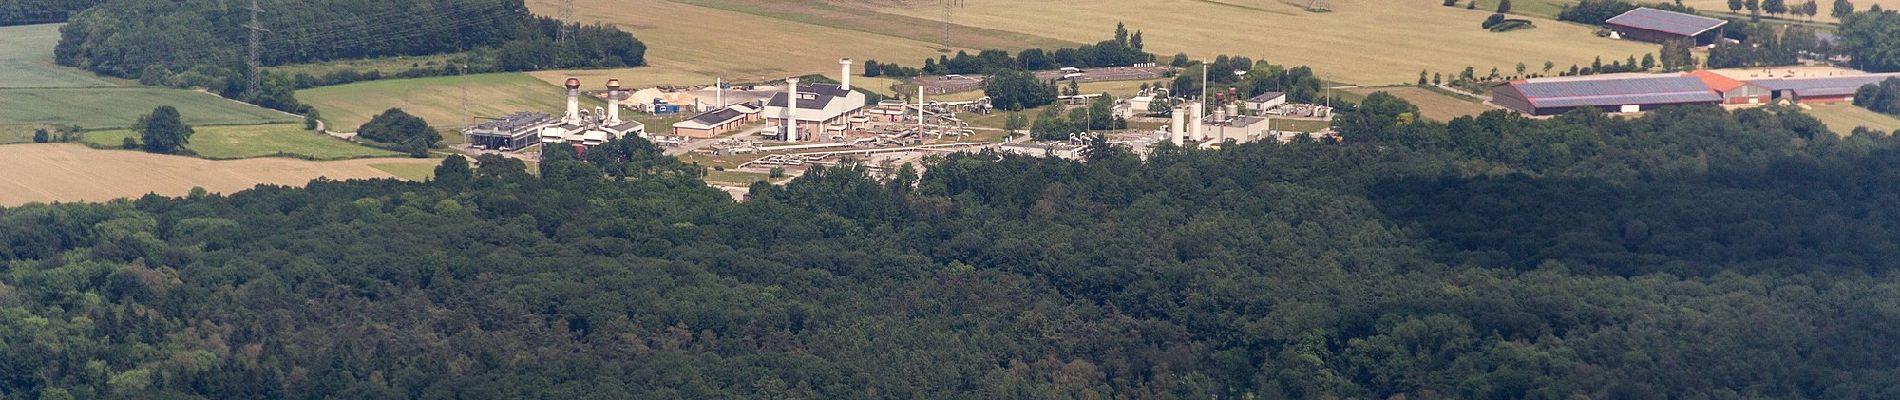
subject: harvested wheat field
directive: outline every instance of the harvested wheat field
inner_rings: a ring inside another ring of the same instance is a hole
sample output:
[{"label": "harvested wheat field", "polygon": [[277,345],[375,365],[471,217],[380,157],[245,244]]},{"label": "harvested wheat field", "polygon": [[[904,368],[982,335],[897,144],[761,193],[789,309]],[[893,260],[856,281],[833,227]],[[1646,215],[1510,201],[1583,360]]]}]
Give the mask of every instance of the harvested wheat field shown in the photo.
[{"label": "harvested wheat field", "polygon": [[158,155],[133,151],[99,150],[75,144],[17,144],[0,146],[0,164],[8,167],[0,170],[0,206],[15,206],[32,202],[94,202],[140,196],[149,193],[171,196],[186,195],[196,186],[214,193],[231,193],[264,184],[300,186],[320,177],[336,180],[390,178],[394,176],[373,166],[380,164],[432,164],[439,161],[430,159],[374,159],[322,162],[277,158],[267,158],[227,161],[212,161],[188,157]]}]

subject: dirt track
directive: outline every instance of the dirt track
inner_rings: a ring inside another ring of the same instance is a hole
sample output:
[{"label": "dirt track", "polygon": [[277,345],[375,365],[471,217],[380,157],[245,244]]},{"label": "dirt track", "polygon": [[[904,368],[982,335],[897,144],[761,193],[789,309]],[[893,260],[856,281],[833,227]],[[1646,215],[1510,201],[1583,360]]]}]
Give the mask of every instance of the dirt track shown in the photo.
[{"label": "dirt track", "polygon": [[186,195],[195,186],[216,193],[230,193],[251,188],[260,184],[302,185],[320,176],[338,180],[388,178],[393,176],[374,168],[372,164],[435,163],[435,160],[399,159],[369,159],[327,162],[313,162],[293,159],[267,158],[227,161],[212,161],[186,157],[157,155],[132,151],[97,150],[74,144],[17,144],[0,146],[0,206],[15,206],[32,202],[49,202],[104,201],[153,193],[172,196]]}]

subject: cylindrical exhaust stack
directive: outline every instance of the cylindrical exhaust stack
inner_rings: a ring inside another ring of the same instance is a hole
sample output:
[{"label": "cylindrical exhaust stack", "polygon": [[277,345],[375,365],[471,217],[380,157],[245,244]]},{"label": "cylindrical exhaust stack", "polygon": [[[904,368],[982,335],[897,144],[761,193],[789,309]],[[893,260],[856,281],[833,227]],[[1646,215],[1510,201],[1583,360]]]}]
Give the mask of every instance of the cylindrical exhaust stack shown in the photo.
[{"label": "cylindrical exhaust stack", "polygon": [[1227,114],[1231,117],[1237,117],[1241,116],[1238,103],[1231,103],[1226,105]]},{"label": "cylindrical exhaust stack", "polygon": [[1171,109],[1172,117],[1168,140],[1177,146],[1184,145],[1183,137],[1186,133],[1185,123],[1187,110],[1181,106],[1176,106]]},{"label": "cylindrical exhaust stack", "polygon": [[848,58],[845,58],[840,60],[841,70],[841,87],[846,90],[851,90],[851,81],[852,75],[851,73],[852,59]]},{"label": "cylindrical exhaust stack", "polygon": [[1204,115],[1205,111],[1204,104],[1199,102],[1189,104],[1190,117],[1188,122],[1190,133],[1189,137],[1197,141],[1206,141],[1204,123],[1205,125]]},{"label": "cylindrical exhaust stack", "polygon": [[799,140],[797,129],[798,90],[799,78],[789,78],[787,81],[787,99],[785,107],[785,114],[784,119],[786,127],[786,131],[785,140],[789,142],[795,142]]},{"label": "cylindrical exhaust stack", "polygon": [[725,100],[724,95],[725,88],[723,82],[723,78],[716,78],[716,82],[715,86],[716,90],[716,98],[720,108],[724,108],[728,106]]},{"label": "cylindrical exhaust stack", "polygon": [[610,79],[607,85],[608,90],[608,104],[607,124],[616,126],[622,123],[620,115],[621,111],[622,88],[621,83],[618,79]]},{"label": "cylindrical exhaust stack", "polygon": [[581,81],[577,78],[568,78],[565,83],[567,90],[566,114],[564,117],[564,122],[577,125],[583,123],[580,116],[579,99]]}]

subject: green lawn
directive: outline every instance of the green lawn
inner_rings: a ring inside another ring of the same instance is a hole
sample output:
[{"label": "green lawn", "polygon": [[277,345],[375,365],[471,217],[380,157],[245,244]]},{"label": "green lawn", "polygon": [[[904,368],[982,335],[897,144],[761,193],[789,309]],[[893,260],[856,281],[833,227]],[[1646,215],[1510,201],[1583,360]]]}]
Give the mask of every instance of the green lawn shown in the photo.
[{"label": "green lawn", "polygon": [[1848,135],[1857,127],[1866,127],[1890,133],[1900,129],[1900,117],[1879,113],[1860,107],[1847,104],[1825,104],[1813,106],[1809,113],[1819,119],[1837,134]]},{"label": "green lawn", "polygon": [[708,182],[730,183],[734,184],[747,185],[756,182],[768,181],[770,174],[734,171],[714,171],[709,171],[704,180]]},{"label": "green lawn", "polygon": [[[198,126],[186,147],[206,159],[237,159],[263,157],[284,156],[322,160],[334,160],[373,157],[392,157],[402,155],[395,152],[368,147],[302,129],[298,124],[273,124],[267,125],[217,126]],[[120,146],[125,138],[137,136],[131,129],[87,132],[84,141],[97,146],[116,148]]]}]

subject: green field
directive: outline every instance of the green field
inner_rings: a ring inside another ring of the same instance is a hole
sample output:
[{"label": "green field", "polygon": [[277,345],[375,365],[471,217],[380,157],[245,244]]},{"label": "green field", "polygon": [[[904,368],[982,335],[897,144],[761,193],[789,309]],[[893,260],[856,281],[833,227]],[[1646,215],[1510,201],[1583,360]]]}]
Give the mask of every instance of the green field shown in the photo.
[{"label": "green field", "polygon": [[[469,124],[471,114],[477,118],[493,118],[517,111],[538,111],[558,114],[565,108],[563,89],[522,73],[498,73],[463,76],[374,81],[296,91],[299,100],[316,108],[329,125],[328,130],[345,132],[353,131],[376,115],[392,108],[400,108],[429,122],[439,128],[459,128]],[[585,107],[603,106],[603,102],[586,97]],[[468,109],[463,109],[464,89],[467,94]]]},{"label": "green field", "polygon": [[[186,147],[203,158],[219,160],[282,156],[318,160],[335,160],[374,157],[392,157],[402,155],[395,152],[368,147],[302,129],[299,124],[272,124],[270,125],[210,126],[195,127],[189,143]],[[85,142],[99,147],[118,148],[126,137],[136,138],[136,133],[130,130],[91,131],[85,134]]]},{"label": "green field", "polygon": [[1830,129],[1838,134],[1845,135],[1849,134],[1857,127],[1866,127],[1889,133],[1900,130],[1900,118],[1890,115],[1878,113],[1864,108],[1847,104],[1824,104],[1814,106],[1808,112],[1826,124]]},{"label": "green field", "polygon": [[0,27],[0,89],[13,88],[78,87],[99,87],[116,86],[115,82],[82,70],[57,66],[54,62],[52,50],[59,38],[59,29],[63,24]]},{"label": "green field", "polygon": [[71,124],[90,129],[126,128],[132,126],[141,115],[149,113],[158,106],[169,105],[178,108],[186,123],[194,125],[228,125],[300,122],[300,117],[229,100],[210,94],[180,89],[141,87],[121,88],[74,88],[8,89],[0,90],[0,125]]}]

